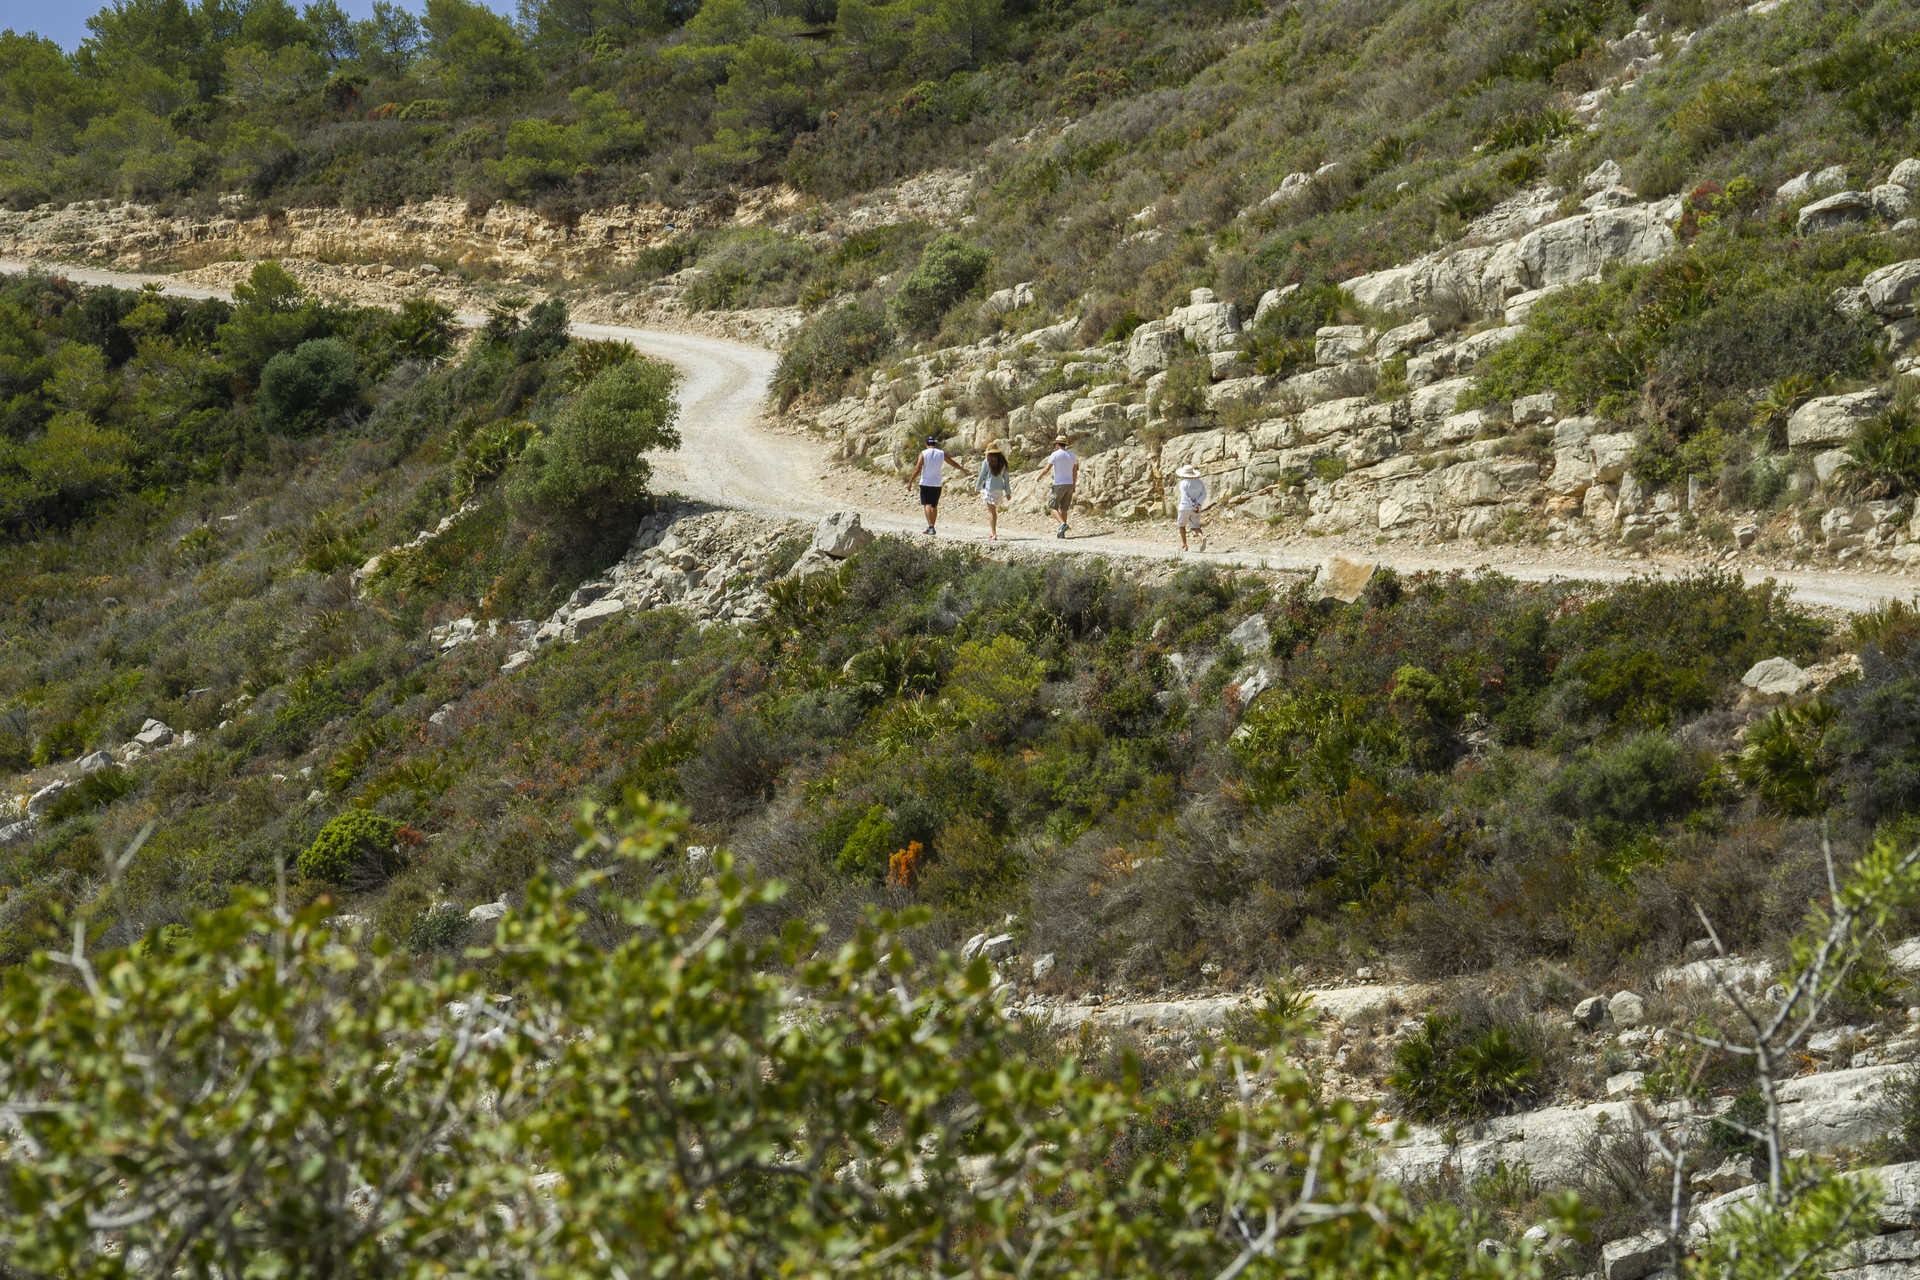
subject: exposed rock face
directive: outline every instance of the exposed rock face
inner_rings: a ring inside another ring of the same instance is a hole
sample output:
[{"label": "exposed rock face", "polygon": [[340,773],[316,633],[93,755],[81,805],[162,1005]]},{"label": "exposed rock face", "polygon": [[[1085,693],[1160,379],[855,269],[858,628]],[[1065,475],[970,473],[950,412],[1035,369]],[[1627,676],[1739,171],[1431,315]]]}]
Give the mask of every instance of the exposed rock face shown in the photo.
[{"label": "exposed rock face", "polygon": [[1868,305],[1880,316],[1899,317],[1911,315],[1915,309],[1916,295],[1920,295],[1920,258],[1893,264],[1873,271],[1864,278],[1863,287]]},{"label": "exposed rock face", "polygon": [[1494,310],[1505,298],[1530,291],[1556,288],[1598,275],[1607,265],[1653,261],[1671,251],[1676,243],[1671,226],[1679,211],[1674,201],[1593,211],[1537,227],[1516,241],[1495,247],[1469,247],[1345,281],[1343,286],[1365,305],[1408,312],[1450,300],[1464,301],[1482,313]]},{"label": "exposed rock face", "polygon": [[[539,648],[555,641],[574,641],[616,622],[625,614],[668,605],[679,606],[703,626],[719,622],[752,622],[764,616],[771,605],[764,589],[771,579],[776,550],[784,541],[806,537],[803,525],[736,512],[709,512],[685,517],[664,510],[644,520],[628,553],[608,570],[605,581],[588,584],[536,629],[532,623],[512,624],[510,630],[526,639],[504,662],[502,670],[510,673],[528,666]],[[854,521],[836,524],[838,545],[849,547],[867,532]],[[826,569],[837,567],[841,560],[809,544],[800,562],[814,558]]]},{"label": "exposed rock face", "polygon": [[[1561,196],[1546,187],[1521,193],[1474,223],[1473,236],[1457,248],[1346,282],[1362,301],[1403,311],[1406,320],[1378,335],[1359,325],[1327,325],[1315,333],[1312,365],[1263,378],[1245,349],[1238,308],[1204,288],[1165,316],[1148,319],[1123,340],[1083,349],[1064,325],[904,359],[873,380],[864,398],[850,398],[818,414],[817,423],[842,438],[842,456],[909,465],[902,443],[918,416],[935,410],[959,419],[956,433],[978,442],[999,435],[1022,454],[1044,453],[1055,429],[1068,432],[1082,460],[1080,504],[1124,519],[1165,513],[1168,475],[1190,463],[1203,472],[1219,519],[1283,520],[1289,532],[1427,541],[1535,537],[1575,546],[1688,534],[1694,492],[1646,485],[1627,471],[1637,440],[1609,423],[1571,416],[1550,392],[1499,404],[1477,402],[1476,371],[1518,333],[1527,311],[1546,295],[1616,264],[1653,260],[1673,250],[1674,201],[1641,202],[1611,183],[1595,189],[1577,216],[1553,216]],[[1920,531],[1869,504],[1832,504],[1817,531],[1754,513],[1729,519],[1730,547],[1777,555],[1784,547],[1920,563]],[[1788,437],[1803,453],[1774,461],[1804,493],[1834,480],[1860,424],[1887,403],[1884,387],[1804,403],[1790,418]],[[1896,370],[1920,371],[1920,323],[1920,260],[1886,267],[1835,294],[1835,306],[1880,329]],[[1165,398],[1169,366],[1197,351],[1208,378],[1177,404]],[[1807,177],[1808,190],[1844,185],[1844,171]],[[1291,287],[1263,292],[1255,317],[1281,304]],[[1038,512],[1042,498],[1018,491],[1013,508]],[[1459,329],[1464,312],[1491,321]],[[980,402],[1006,404],[1004,420]],[[1895,175],[1920,174],[1920,160]]]},{"label": "exposed rock face", "polygon": [[1778,700],[1795,696],[1811,686],[1814,680],[1810,674],[1786,658],[1776,657],[1761,661],[1748,670],[1742,678],[1741,684],[1761,699]]},{"label": "exposed rock face", "polygon": [[1791,447],[1828,444],[1843,444],[1853,438],[1862,424],[1882,411],[1888,402],[1887,395],[1876,387],[1843,395],[1816,398],[1805,403],[1792,413],[1788,423],[1788,442]]},{"label": "exposed rock face", "polygon": [[839,512],[823,517],[813,536],[812,548],[836,559],[847,559],[873,542],[873,535],[862,527],[860,515],[853,512]]},{"label": "exposed rock face", "polygon": [[1874,205],[1871,195],[1857,191],[1843,191],[1807,205],[1800,210],[1796,222],[1796,233],[1802,236],[1835,230],[1869,219],[1874,214]]},{"label": "exposed rock face", "polygon": [[1317,599],[1337,601],[1350,604],[1357,600],[1378,568],[1374,562],[1354,560],[1339,556],[1328,557],[1320,567],[1313,584],[1313,590]]}]

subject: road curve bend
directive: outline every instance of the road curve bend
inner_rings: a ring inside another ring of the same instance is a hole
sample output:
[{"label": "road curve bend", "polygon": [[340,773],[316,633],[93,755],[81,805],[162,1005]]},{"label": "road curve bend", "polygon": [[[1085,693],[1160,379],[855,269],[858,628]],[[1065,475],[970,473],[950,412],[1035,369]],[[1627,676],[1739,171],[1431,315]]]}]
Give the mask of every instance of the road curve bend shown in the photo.
[{"label": "road curve bend", "polygon": [[[831,511],[853,509],[870,528],[917,533],[923,525],[909,501],[882,508],[832,470],[824,449],[815,441],[777,431],[764,420],[768,388],[778,360],[776,353],[754,344],[684,332],[578,322],[570,328],[577,337],[624,342],[680,371],[680,450],[651,455],[656,486],[704,503],[774,516],[814,519]],[[1362,555],[1405,572],[1494,570],[1528,582],[1564,579],[1616,582],[1644,576],[1673,576],[1705,566],[1692,559],[1624,559],[1586,555],[1535,556],[1526,548],[1459,550],[1443,547],[1374,547],[1358,553],[1333,541],[1301,540],[1182,555],[1166,529],[1154,529],[1164,540],[1134,532],[1059,540],[1026,532],[1009,532],[999,545],[1020,551],[1161,560],[1186,559],[1286,571],[1309,571],[1333,551]],[[1920,576],[1886,571],[1791,570],[1738,566],[1746,581],[1777,580],[1805,605],[1855,613],[1920,594]],[[169,297],[226,298],[229,291],[167,277],[0,258],[0,275],[47,271],[78,283],[135,289],[156,283]],[[984,525],[976,521],[943,528],[975,540],[984,534]],[[478,325],[485,318],[468,313],[458,316],[463,325]]]}]

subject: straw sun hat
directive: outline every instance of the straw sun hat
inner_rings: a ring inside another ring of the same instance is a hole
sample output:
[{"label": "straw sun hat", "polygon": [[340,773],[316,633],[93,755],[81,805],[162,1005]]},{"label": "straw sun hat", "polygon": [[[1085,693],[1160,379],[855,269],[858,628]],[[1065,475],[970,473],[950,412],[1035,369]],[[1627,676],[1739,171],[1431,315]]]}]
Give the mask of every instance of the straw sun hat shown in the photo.
[{"label": "straw sun hat", "polygon": [[1197,478],[1201,475],[1197,468],[1190,464],[1181,466],[1175,472],[1176,477],[1182,479]]}]

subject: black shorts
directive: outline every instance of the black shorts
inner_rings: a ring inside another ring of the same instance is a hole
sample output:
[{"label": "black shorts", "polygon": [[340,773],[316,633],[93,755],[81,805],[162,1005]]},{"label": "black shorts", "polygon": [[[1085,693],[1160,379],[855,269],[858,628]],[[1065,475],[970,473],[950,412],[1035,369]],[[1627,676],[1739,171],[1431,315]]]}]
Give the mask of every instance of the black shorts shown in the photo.
[{"label": "black shorts", "polygon": [[937,507],[939,502],[943,486],[937,486],[919,485],[920,504],[926,507]]}]

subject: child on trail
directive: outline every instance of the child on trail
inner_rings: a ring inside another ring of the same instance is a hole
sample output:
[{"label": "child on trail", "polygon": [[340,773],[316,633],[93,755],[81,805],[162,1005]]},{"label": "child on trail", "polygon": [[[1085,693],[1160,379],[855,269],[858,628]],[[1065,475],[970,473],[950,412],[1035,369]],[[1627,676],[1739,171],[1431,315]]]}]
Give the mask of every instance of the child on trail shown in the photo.
[{"label": "child on trail", "polygon": [[989,517],[990,529],[989,541],[997,542],[997,518],[999,509],[1009,502],[1011,494],[1011,479],[1003,446],[998,439],[989,444],[978,477],[978,485]]},{"label": "child on trail", "polygon": [[1183,551],[1189,550],[1189,529],[1198,534],[1198,549],[1203,552],[1207,549],[1207,538],[1201,522],[1200,512],[1205,503],[1207,494],[1206,485],[1197,468],[1189,464],[1180,467],[1174,472],[1179,482],[1177,489],[1177,523]]},{"label": "child on trail", "polygon": [[940,446],[940,438],[929,434],[925,439],[926,448],[919,455],[908,483],[910,491],[917,483],[920,501],[927,523],[925,533],[930,536],[936,534],[937,510],[944,482],[944,466],[948,460],[948,455]]},{"label": "child on trail", "polygon": [[1052,493],[1050,509],[1060,523],[1055,538],[1065,539],[1068,526],[1068,513],[1077,479],[1079,463],[1077,457],[1069,450],[1066,436],[1060,435],[1055,438],[1055,449],[1037,473],[1044,478],[1051,472]]}]

